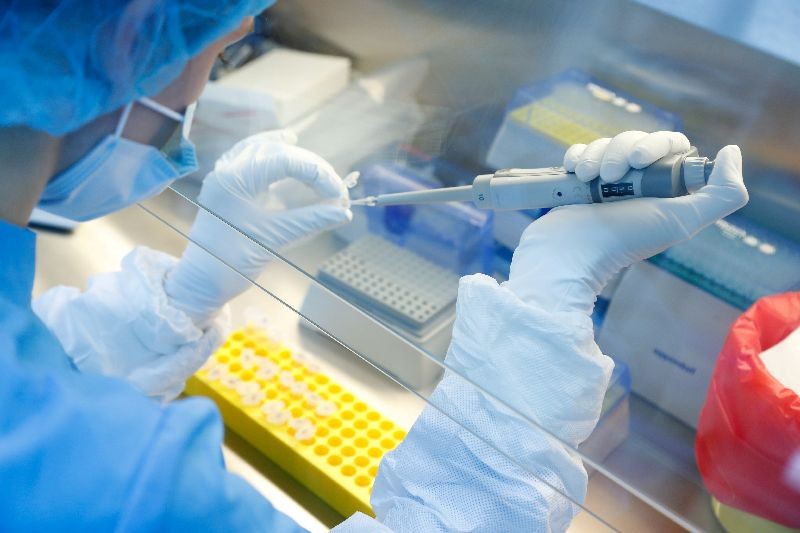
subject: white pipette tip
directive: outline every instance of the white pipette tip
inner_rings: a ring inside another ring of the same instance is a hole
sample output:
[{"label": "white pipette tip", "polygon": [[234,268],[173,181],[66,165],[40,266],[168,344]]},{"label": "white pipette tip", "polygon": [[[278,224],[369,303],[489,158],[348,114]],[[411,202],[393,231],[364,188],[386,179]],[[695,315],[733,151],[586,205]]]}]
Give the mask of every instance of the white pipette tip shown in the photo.
[{"label": "white pipette tip", "polygon": [[351,205],[362,206],[375,206],[377,202],[377,198],[374,196],[368,196],[368,197],[352,200],[351,201]]}]

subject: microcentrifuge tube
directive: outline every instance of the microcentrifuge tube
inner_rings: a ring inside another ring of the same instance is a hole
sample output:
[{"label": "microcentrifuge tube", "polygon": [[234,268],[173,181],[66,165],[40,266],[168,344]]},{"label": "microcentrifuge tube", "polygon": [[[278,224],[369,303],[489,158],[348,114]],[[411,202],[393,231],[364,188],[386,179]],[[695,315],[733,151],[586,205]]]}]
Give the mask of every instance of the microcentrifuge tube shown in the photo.
[{"label": "microcentrifuge tube", "polygon": [[279,380],[282,385],[288,388],[292,386],[295,382],[294,377],[291,372],[283,370],[285,371],[280,372],[279,376]]},{"label": "microcentrifuge tube", "polygon": [[255,406],[259,404],[264,400],[266,396],[264,392],[260,390],[256,390],[241,396],[241,400],[244,405],[249,406]]},{"label": "microcentrifuge tube", "polygon": [[279,367],[273,363],[266,361],[272,364],[261,364],[259,369],[256,372],[256,377],[262,380],[268,381],[273,379],[277,375],[279,371]]},{"label": "microcentrifuge tube", "polygon": [[358,183],[360,176],[360,171],[354,171],[345,176],[342,181],[348,189],[354,188]]},{"label": "microcentrifuge tube", "polygon": [[242,381],[236,385],[235,390],[240,396],[244,396],[257,391],[260,390],[259,384],[254,382],[248,381]]},{"label": "microcentrifuge tube", "polygon": [[227,370],[224,366],[220,364],[215,364],[209,371],[208,377],[212,380],[222,380],[227,374]]},{"label": "microcentrifuge tube", "polygon": [[338,407],[335,402],[330,401],[326,401],[321,403],[316,407],[315,411],[318,416],[324,417],[332,415],[337,411]]},{"label": "microcentrifuge tube", "polygon": [[219,381],[223,384],[222,385],[230,389],[234,389],[240,381],[239,377],[234,374],[229,374],[225,376]]},{"label": "microcentrifuge tube", "polygon": [[293,418],[289,420],[288,425],[296,430],[313,425],[313,423],[311,420],[304,418]]},{"label": "microcentrifuge tube", "polygon": [[311,425],[300,428],[295,431],[295,438],[300,441],[308,441],[312,439],[316,433],[316,427],[312,423]]},{"label": "microcentrifuge tube", "polygon": [[267,414],[267,420],[270,424],[277,425],[283,425],[288,421],[290,417],[290,413],[286,411],[275,411]]},{"label": "microcentrifuge tube", "polygon": [[304,382],[296,382],[290,386],[290,391],[292,396],[297,397],[301,397],[308,389],[308,385]]},{"label": "microcentrifuge tube", "polygon": [[312,392],[307,392],[305,395],[305,400],[307,405],[312,408],[317,406],[323,399],[319,394]]},{"label": "microcentrifuge tube", "polygon": [[242,350],[240,358],[240,362],[243,368],[247,369],[251,368],[257,364],[258,357],[253,349],[246,348]]},{"label": "microcentrifuge tube", "polygon": [[283,401],[279,400],[273,400],[266,402],[262,405],[261,410],[266,414],[270,414],[270,413],[283,411],[286,407],[286,405]]}]

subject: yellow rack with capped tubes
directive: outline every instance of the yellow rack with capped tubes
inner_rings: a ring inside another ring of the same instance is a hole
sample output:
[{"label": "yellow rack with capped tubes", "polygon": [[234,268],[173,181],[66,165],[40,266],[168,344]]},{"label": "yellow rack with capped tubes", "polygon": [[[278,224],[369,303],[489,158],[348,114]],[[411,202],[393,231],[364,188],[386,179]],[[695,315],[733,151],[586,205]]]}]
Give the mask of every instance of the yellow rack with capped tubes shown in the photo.
[{"label": "yellow rack with capped tubes", "polygon": [[321,372],[316,364],[300,352],[294,353],[286,346],[269,338],[264,330],[250,325],[234,332],[187,384],[186,394],[207,396],[217,403],[227,427],[242,437],[335,509],[347,517],[357,510],[372,515],[369,496],[381,458],[404,438],[406,432]]}]

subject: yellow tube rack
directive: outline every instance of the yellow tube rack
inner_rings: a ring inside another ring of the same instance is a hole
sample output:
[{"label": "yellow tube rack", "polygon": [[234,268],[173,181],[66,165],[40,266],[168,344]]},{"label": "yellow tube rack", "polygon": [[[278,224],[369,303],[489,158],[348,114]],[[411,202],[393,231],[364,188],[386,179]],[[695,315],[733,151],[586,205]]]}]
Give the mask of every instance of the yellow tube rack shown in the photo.
[{"label": "yellow tube rack", "polygon": [[344,516],[360,511],[373,516],[369,498],[380,460],[405,437],[406,432],[320,371],[318,367],[303,354],[292,354],[289,348],[269,338],[263,330],[249,326],[234,332],[200,370],[187,383],[185,394],[208,396],[217,404],[227,427],[242,437]]}]

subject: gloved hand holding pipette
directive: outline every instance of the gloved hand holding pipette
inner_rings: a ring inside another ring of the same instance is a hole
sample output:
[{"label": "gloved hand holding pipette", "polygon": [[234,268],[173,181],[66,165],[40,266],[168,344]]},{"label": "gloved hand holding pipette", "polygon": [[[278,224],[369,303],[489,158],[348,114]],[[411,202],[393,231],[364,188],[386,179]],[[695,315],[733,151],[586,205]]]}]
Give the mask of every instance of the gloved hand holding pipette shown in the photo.
[{"label": "gloved hand holding pipette", "polygon": [[[743,207],[748,202],[748,194],[743,181],[741,153],[738,146],[730,145],[720,150],[707,184],[691,194],[675,198],[646,198],[609,205],[574,205],[555,209],[530,225],[523,234],[513,258],[509,281],[505,284],[521,297],[556,311],[578,311],[589,316],[596,297],[611,278],[622,269],[691,237],[705,227]],[[565,154],[564,168],[573,171],[580,180],[617,180],[635,168],[686,150],[690,143],[683,134],[672,132],[645,133],[641,132],[626,132],[612,139],[601,139],[588,145],[574,145]]]}]

